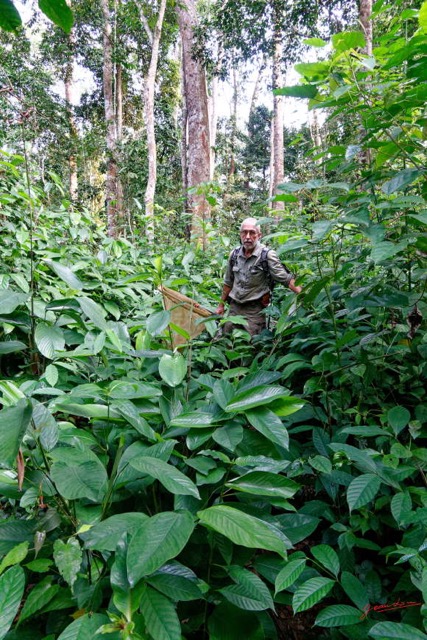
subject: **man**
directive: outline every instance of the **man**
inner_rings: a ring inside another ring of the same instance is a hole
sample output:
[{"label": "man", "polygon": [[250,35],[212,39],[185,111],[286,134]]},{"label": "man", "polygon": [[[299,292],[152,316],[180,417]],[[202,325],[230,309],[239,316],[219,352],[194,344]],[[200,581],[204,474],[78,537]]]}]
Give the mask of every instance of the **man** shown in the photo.
[{"label": "man", "polygon": [[[229,316],[241,315],[247,319],[248,324],[247,329],[252,336],[261,332],[266,326],[265,315],[262,311],[268,306],[270,299],[270,280],[284,284],[292,291],[297,294],[301,293],[302,287],[296,286],[293,275],[286,270],[278,258],[276,252],[260,244],[261,230],[255,218],[246,218],[240,228],[241,248],[231,251],[221,296],[221,301],[215,313],[223,315],[225,301],[230,300]],[[232,328],[225,325],[225,333],[229,332]]]}]

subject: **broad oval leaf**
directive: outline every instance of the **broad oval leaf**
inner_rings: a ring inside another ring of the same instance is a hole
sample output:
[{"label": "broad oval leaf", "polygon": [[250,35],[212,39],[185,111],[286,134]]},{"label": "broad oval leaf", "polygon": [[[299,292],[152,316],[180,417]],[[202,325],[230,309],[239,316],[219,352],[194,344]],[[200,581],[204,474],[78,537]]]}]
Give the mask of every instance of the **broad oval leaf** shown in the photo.
[{"label": "broad oval leaf", "polygon": [[300,558],[295,560],[291,560],[287,563],[283,569],[281,569],[275,580],[275,593],[282,591],[293,585],[294,583],[302,573],[304,571],[306,563],[306,559]]},{"label": "broad oval leaf", "polygon": [[0,291],[0,315],[8,315],[13,313],[18,306],[22,305],[27,301],[28,295],[24,293],[19,293],[8,290]]},{"label": "broad oval leaf", "polygon": [[387,418],[388,422],[391,426],[395,434],[397,435],[406,427],[409,422],[411,418],[411,414],[405,407],[401,406],[395,406],[390,409],[387,413]]},{"label": "broad oval leaf", "polygon": [[382,189],[385,194],[389,195],[395,192],[403,189],[414,181],[423,174],[423,171],[418,169],[404,169],[396,174],[392,179],[388,181],[383,184]]},{"label": "broad oval leaf", "polygon": [[250,548],[260,548],[275,551],[281,555],[286,557],[286,546],[279,530],[276,530],[265,522],[257,518],[229,506],[223,505],[218,505],[198,512],[198,516],[202,524],[211,528],[228,538],[235,543]]},{"label": "broad oval leaf", "polygon": [[25,399],[21,399],[15,406],[3,408],[0,412],[0,467],[10,468],[13,467],[20,446],[32,416],[32,407],[30,402]]},{"label": "broad oval leaf", "polygon": [[151,587],[146,586],[142,594],[140,602],[140,609],[144,619],[146,627],[151,637],[157,640],[181,640],[181,625],[173,603],[166,597]]},{"label": "broad oval leaf", "polygon": [[238,566],[230,567],[230,575],[237,584],[228,586],[219,590],[227,600],[236,606],[244,610],[253,611],[260,611],[268,609],[274,610],[274,604],[268,588],[260,578],[255,574]]},{"label": "broad oval leaf", "polygon": [[0,356],[24,350],[28,348],[26,344],[20,341],[16,340],[11,340],[9,341],[4,341],[0,342]]},{"label": "broad oval leaf", "polygon": [[41,323],[36,326],[35,335],[35,340],[37,347],[42,355],[49,359],[53,359],[57,351],[63,351],[65,344],[65,339],[62,330],[58,327],[57,327],[43,323]]},{"label": "broad oval leaf", "polygon": [[19,566],[14,566],[6,571],[0,578],[0,640],[5,637],[19,609],[20,603],[24,593],[25,583],[25,577],[23,569]]},{"label": "broad oval leaf", "polygon": [[71,289],[80,290],[83,288],[83,284],[70,268],[58,262],[56,262],[50,259],[45,259],[44,263],[45,262]]},{"label": "broad oval leaf", "polygon": [[130,460],[130,465],[141,472],[155,478],[169,491],[174,494],[181,495],[190,495],[200,500],[200,496],[196,486],[187,476],[173,466],[157,458],[146,456],[141,456]]},{"label": "broad oval leaf", "polygon": [[149,333],[153,336],[161,334],[167,327],[171,319],[171,315],[169,311],[164,310],[153,314],[147,318],[146,328]]},{"label": "broad oval leaf", "polygon": [[169,386],[174,387],[178,386],[185,378],[187,371],[187,366],[185,358],[179,353],[177,353],[172,355],[164,354],[159,361],[159,373],[161,377]]},{"label": "broad oval leaf", "polygon": [[308,609],[319,602],[322,598],[328,594],[335,584],[335,581],[327,578],[320,577],[316,577],[308,580],[297,589],[293,597],[292,606],[295,614]]},{"label": "broad oval leaf", "polygon": [[81,297],[77,299],[83,312],[91,321],[97,328],[105,331],[108,329],[108,325],[105,319],[106,313],[104,309],[97,303],[91,299],[87,297]]},{"label": "broad oval leaf", "polygon": [[105,639],[105,635],[100,632],[97,633],[101,626],[108,623],[109,619],[106,615],[94,613],[95,614],[85,614],[78,618],[68,625],[60,635],[57,640],[90,640],[94,639],[98,640]]},{"label": "broad oval leaf", "polygon": [[249,422],[255,429],[269,440],[288,450],[289,444],[289,436],[286,428],[278,416],[269,409],[265,407],[258,407],[254,409],[246,411],[246,416]]},{"label": "broad oval leaf", "polygon": [[42,609],[53,599],[60,589],[59,585],[55,584],[51,584],[51,577],[47,577],[32,587],[27,596],[19,617],[20,623],[29,618]]},{"label": "broad oval leaf", "polygon": [[337,554],[333,548],[326,544],[322,544],[311,548],[311,552],[313,556],[321,565],[332,573],[336,578],[340,570],[340,563],[339,558]]},{"label": "broad oval leaf", "polygon": [[132,537],[129,545],[127,557],[127,566],[129,583],[133,586],[143,577],[153,573],[169,560],[176,557],[186,545],[195,525],[193,516],[188,512],[163,512],[146,520]]},{"label": "broad oval leaf", "polygon": [[51,468],[51,477],[61,495],[65,498],[69,500],[81,498],[87,498],[96,502],[101,500],[106,489],[108,477],[105,467],[96,455],[88,449],[82,450],[60,447],[53,450],[50,454],[54,458],[54,463]]},{"label": "broad oval leaf", "polygon": [[350,511],[365,505],[374,498],[378,491],[382,480],[374,474],[367,473],[355,478],[350,484],[347,490],[347,500]]},{"label": "broad oval leaf", "polygon": [[238,412],[243,411],[268,404],[277,399],[288,395],[286,390],[282,387],[278,386],[272,386],[262,385],[248,390],[236,395],[225,407],[225,411],[230,412]]},{"label": "broad oval leaf", "polygon": [[60,574],[67,584],[72,587],[75,581],[82,562],[82,552],[78,540],[75,538],[70,538],[66,543],[59,539],[55,540],[53,555],[55,562]]},{"label": "broad oval leaf", "polygon": [[274,473],[261,471],[254,471],[246,474],[227,483],[226,486],[242,492],[265,496],[278,497],[286,499],[291,497],[299,490],[300,486],[292,480]]},{"label": "broad oval leaf", "polygon": [[67,5],[66,0],[38,0],[40,9],[43,13],[66,33],[70,33],[73,25],[73,14],[69,6]]},{"label": "broad oval leaf", "polygon": [[369,599],[365,587],[357,577],[351,573],[343,570],[340,580],[341,585],[347,595],[354,604],[362,611],[369,605]]},{"label": "broad oval leaf", "polygon": [[83,540],[87,549],[95,549],[103,551],[115,551],[118,543],[123,534],[127,533],[131,535],[149,518],[146,514],[137,512],[131,512],[114,515],[94,525],[89,531],[79,534],[81,539]]},{"label": "broad oval leaf", "polygon": [[0,0],[0,28],[1,28],[7,31],[14,31],[23,24],[19,13],[13,4],[12,0]]},{"label": "broad oval leaf", "polygon": [[368,635],[379,640],[426,640],[426,634],[415,627],[409,624],[389,622],[380,622],[376,624],[368,631]]},{"label": "broad oval leaf", "polygon": [[210,413],[205,413],[196,411],[179,415],[172,419],[169,426],[173,427],[192,428],[192,429],[199,428],[209,428],[217,422],[219,421],[217,417]]},{"label": "broad oval leaf", "polygon": [[320,612],[315,621],[315,624],[322,627],[338,627],[356,624],[360,623],[363,619],[363,613],[357,609],[349,605],[333,605],[328,607],[327,607]]}]

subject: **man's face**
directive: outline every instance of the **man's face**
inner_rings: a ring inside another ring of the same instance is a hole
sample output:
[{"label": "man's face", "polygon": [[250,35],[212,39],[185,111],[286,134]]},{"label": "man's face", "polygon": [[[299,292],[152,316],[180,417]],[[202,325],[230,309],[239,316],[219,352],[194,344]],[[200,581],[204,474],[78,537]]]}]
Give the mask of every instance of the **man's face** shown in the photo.
[{"label": "man's face", "polygon": [[243,245],[246,250],[252,251],[256,246],[260,237],[261,237],[261,233],[257,230],[256,226],[249,224],[244,224],[241,229],[240,233],[240,237]]}]

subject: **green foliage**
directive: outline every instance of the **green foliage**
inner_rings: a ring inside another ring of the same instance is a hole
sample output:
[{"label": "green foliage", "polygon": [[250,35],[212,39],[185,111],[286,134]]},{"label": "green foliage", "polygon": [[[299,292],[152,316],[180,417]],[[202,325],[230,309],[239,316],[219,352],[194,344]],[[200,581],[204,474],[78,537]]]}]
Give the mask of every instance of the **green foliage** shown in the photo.
[{"label": "green foliage", "polygon": [[[212,226],[209,252],[170,241],[153,255],[142,240],[110,240],[86,213],[48,196],[56,180],[31,187],[23,180],[22,157],[3,155],[0,177],[2,251],[0,267],[0,445],[0,636],[10,640],[96,638],[128,639],[231,638],[278,638],[271,621],[283,605],[334,638],[425,638],[426,578],[426,456],[421,439],[426,423],[426,340],[416,310],[425,316],[425,211],[422,80],[425,40],[422,9],[419,29],[403,44],[400,20],[374,51],[375,62],[353,49],[362,42],[353,32],[335,38],[330,61],[299,67],[316,98],[338,118],[352,110],[351,118],[360,118],[362,134],[321,152],[323,178],[318,177],[319,164],[304,181],[284,184],[285,216],[278,222],[269,219],[270,237],[304,286],[304,295],[296,301],[278,287],[269,313],[271,329],[250,342],[241,327],[229,336],[212,340],[207,333],[171,351],[172,316],[163,309],[157,284],[175,287],[213,309],[230,241]],[[388,9],[376,7],[384,20]]]}]

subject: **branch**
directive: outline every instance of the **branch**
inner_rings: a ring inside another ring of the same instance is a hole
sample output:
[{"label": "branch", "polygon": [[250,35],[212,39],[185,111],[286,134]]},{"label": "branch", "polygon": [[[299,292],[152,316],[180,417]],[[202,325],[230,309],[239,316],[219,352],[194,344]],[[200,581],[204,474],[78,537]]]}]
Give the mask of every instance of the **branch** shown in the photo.
[{"label": "branch", "polygon": [[153,34],[148,23],[147,17],[145,15],[142,7],[140,3],[138,1],[137,5],[139,12],[139,16],[148,38],[149,42],[152,47],[153,44]]}]

